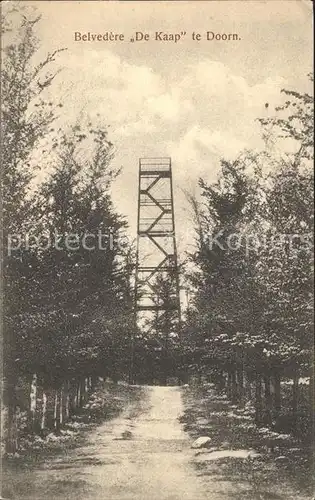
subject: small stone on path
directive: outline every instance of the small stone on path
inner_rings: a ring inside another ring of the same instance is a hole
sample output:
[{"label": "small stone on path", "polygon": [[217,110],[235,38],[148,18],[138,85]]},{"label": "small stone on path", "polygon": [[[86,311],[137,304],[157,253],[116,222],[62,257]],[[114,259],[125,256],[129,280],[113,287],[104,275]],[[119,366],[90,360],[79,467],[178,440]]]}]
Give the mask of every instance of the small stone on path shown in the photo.
[{"label": "small stone on path", "polygon": [[195,440],[191,446],[193,449],[197,449],[206,447],[210,444],[211,440],[211,438],[207,436],[201,436]]}]

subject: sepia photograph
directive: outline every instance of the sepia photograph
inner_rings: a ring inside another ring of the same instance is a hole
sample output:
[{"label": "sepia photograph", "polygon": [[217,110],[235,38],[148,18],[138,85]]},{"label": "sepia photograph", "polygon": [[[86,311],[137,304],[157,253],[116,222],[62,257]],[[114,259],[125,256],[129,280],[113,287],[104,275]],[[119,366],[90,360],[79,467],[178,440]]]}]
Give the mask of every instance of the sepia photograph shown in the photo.
[{"label": "sepia photograph", "polygon": [[0,500],[314,500],[314,206],[313,2],[309,0],[8,0],[1,3],[1,188],[0,325],[1,435]]}]

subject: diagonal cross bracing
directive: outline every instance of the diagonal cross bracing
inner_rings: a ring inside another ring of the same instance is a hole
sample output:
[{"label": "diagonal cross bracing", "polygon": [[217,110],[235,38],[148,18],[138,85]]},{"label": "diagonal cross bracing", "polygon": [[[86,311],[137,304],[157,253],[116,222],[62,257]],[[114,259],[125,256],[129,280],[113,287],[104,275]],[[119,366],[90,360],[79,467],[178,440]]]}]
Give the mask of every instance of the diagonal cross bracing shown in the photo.
[{"label": "diagonal cross bracing", "polygon": [[[172,181],[172,167],[170,158],[140,158],[139,163],[138,212],[137,235],[136,284],[135,291],[135,312],[155,310],[173,311],[172,314],[176,314],[179,322],[180,316],[179,281],[175,230],[174,207]],[[173,284],[171,300],[169,304],[157,305],[159,302],[154,281],[159,274],[169,278]]]}]

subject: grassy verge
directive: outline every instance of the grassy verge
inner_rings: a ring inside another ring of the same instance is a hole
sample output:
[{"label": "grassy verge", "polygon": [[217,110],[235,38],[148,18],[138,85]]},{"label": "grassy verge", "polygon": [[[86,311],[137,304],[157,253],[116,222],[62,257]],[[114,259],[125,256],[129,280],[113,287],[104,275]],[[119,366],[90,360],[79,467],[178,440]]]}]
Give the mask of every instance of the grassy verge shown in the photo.
[{"label": "grassy verge", "polygon": [[[226,481],[226,498],[250,500],[293,499],[311,499],[313,495],[312,472],[312,452],[310,443],[307,445],[287,434],[278,433],[266,428],[257,428],[254,422],[254,409],[248,404],[243,407],[234,405],[229,401],[224,393],[220,393],[210,384],[200,387],[187,387],[183,389],[183,396],[185,411],[181,419],[184,424],[184,428],[190,435],[193,440],[201,436],[207,436],[211,438],[207,449],[195,450],[194,464],[200,475],[212,475],[218,484]],[[253,451],[252,455],[242,458],[241,450]]]},{"label": "grassy verge", "polygon": [[50,431],[44,438],[38,435],[27,435],[21,438],[19,452],[5,458],[4,464],[11,468],[27,466],[47,459],[50,455],[54,455],[58,453],[66,453],[70,450],[83,444],[89,431],[98,424],[118,416],[129,403],[135,402],[141,398],[142,391],[140,387],[119,383],[100,382],[90,396],[86,404],[73,415],[65,425],[57,432]]}]

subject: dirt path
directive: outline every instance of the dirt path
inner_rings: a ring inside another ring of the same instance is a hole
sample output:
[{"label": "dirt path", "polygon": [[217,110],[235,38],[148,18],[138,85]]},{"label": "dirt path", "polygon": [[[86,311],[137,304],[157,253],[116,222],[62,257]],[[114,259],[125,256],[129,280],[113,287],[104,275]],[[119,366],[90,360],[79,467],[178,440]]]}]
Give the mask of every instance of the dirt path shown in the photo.
[{"label": "dirt path", "polygon": [[[209,393],[207,398],[198,398],[193,392],[191,399],[178,387],[143,387],[141,391],[141,397],[124,399],[129,402],[120,416],[90,429],[86,433],[83,445],[73,448],[67,447],[56,455],[48,456],[44,461],[38,460],[37,465],[11,471],[9,500],[206,500],[307,500],[311,498],[298,483],[290,480],[294,469],[288,469],[289,464],[280,464],[262,448],[257,459],[246,459],[246,448],[255,449],[260,442],[250,424],[250,417],[237,414],[237,409],[228,402]],[[191,442],[201,435],[211,436],[211,447],[207,449],[191,449]]]},{"label": "dirt path", "polygon": [[190,463],[192,452],[187,434],[183,431],[177,417],[183,412],[180,389],[173,387],[146,387],[146,396],[140,409],[131,404],[121,416],[96,428],[89,436],[87,444],[62,456],[50,460],[35,472],[30,472],[31,477],[27,478],[27,483],[34,486],[26,495],[15,497],[32,500],[140,500],[196,500],[215,499],[207,494],[203,484]]}]

